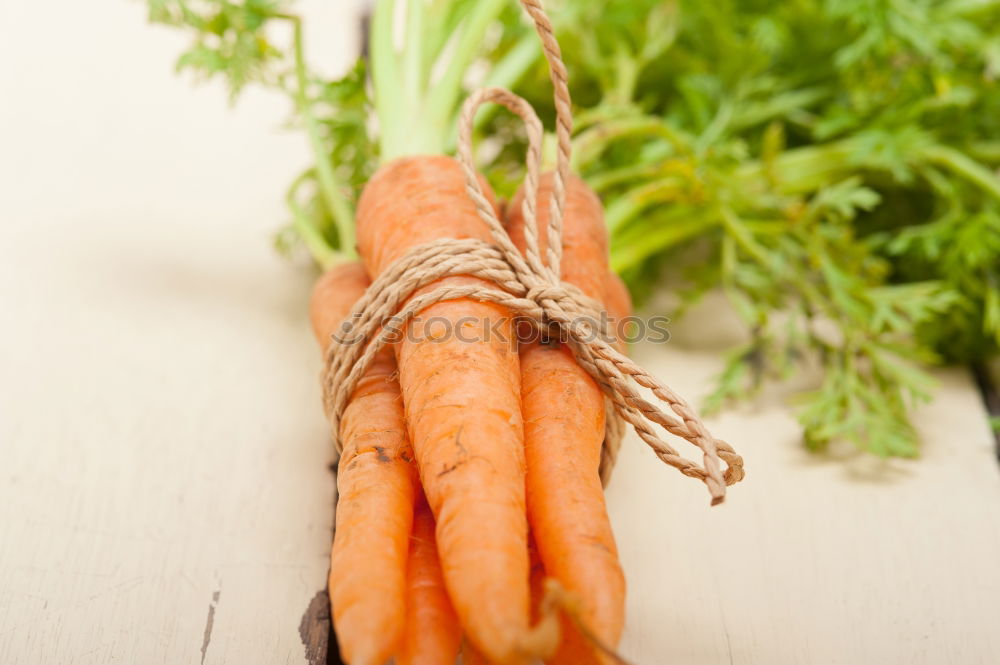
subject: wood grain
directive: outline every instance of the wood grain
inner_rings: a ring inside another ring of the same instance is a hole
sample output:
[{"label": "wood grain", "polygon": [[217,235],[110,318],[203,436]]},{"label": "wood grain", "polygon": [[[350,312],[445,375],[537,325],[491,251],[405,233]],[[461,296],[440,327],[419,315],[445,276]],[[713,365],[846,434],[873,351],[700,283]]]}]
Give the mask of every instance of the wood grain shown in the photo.
[{"label": "wood grain", "polygon": [[[233,110],[221,85],[194,87],[172,67],[188,38],[145,23],[144,3],[61,4],[57,22],[41,3],[0,4],[0,48],[5,61],[19,66],[0,68],[0,296],[0,658],[5,665],[51,663],[218,664],[325,662],[324,633],[306,625],[307,645],[299,634],[303,616],[325,586],[334,492],[328,436],[318,394],[318,357],[304,313],[312,275],[274,255],[269,236],[287,217],[282,201],[285,186],[309,158],[304,137],[280,129],[288,114],[287,99],[250,90]],[[313,58],[324,70],[344,65],[356,45],[343,3],[299,2],[315,21]]]},{"label": "wood grain", "polygon": [[[19,64],[0,71],[0,295],[0,664],[325,663],[324,605],[333,495],[328,438],[319,405],[318,360],[305,319],[310,274],[275,257],[266,238],[284,217],[282,189],[307,158],[303,138],[276,130],[288,107],[282,99],[252,92],[231,112],[219,86],[194,89],[171,70],[185,39],[144,25],[141,3],[66,3],[60,22],[47,21],[48,3],[0,3],[0,59]],[[910,462],[808,456],[798,444],[799,429],[778,395],[714,419],[710,425],[745,454],[749,476],[720,508],[709,510],[702,486],[662,466],[633,438],[626,442],[608,495],[630,589],[624,651],[636,664],[967,664],[1000,662],[1000,635],[993,626],[1000,613],[1000,483],[981,401],[965,370],[940,371],[936,402],[918,415],[925,458]],[[685,395],[703,395],[719,365],[723,313],[712,307],[677,328],[670,344],[636,348],[636,357]],[[305,1],[319,64],[334,71],[354,48],[350,5]]]},{"label": "wood grain", "polygon": [[[1000,569],[995,565],[1000,546],[1000,479],[981,401],[966,370],[937,371],[939,383],[935,401],[916,416],[925,445],[922,459],[881,461],[852,455],[809,456],[799,444],[800,429],[780,401],[739,408],[709,422],[714,431],[734,444],[747,459],[748,479],[732,489],[725,505],[710,510],[696,483],[681,481],[659,469],[648,452],[626,440],[608,495],[629,587],[624,653],[639,663],[925,663],[1000,663],[1000,636],[995,629],[995,617],[1000,615]],[[669,346],[637,348],[636,357],[686,394],[705,394],[712,374],[720,369],[716,352]],[[638,506],[659,506],[659,511],[634,509]]]}]

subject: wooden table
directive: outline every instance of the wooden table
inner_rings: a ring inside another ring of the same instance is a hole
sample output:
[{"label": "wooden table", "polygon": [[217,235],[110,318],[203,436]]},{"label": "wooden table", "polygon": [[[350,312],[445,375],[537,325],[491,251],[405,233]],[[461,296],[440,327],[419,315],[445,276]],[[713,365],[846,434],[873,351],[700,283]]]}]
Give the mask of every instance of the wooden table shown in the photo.
[{"label": "wooden table", "polygon": [[[0,3],[0,91],[0,303],[4,317],[0,339],[0,663],[234,664],[325,663],[324,588],[334,493],[328,438],[319,406],[318,357],[305,320],[310,273],[275,256],[268,236],[284,218],[282,189],[307,159],[302,137],[278,130],[287,107],[283,99],[251,91],[232,112],[219,85],[194,90],[170,70],[184,38],[145,26],[141,3],[60,3],[56,21],[49,3]],[[980,399],[965,371],[941,371],[936,401],[917,416],[927,445],[920,462],[809,457],[798,444],[799,430],[779,396],[720,416],[711,424],[746,456],[749,476],[722,508],[710,509],[703,487],[662,466],[637,440],[628,440],[608,493],[630,588],[624,653],[637,664],[1000,663],[1000,566],[1000,480]],[[702,396],[720,365],[719,310],[709,308],[676,330],[671,344],[639,347],[635,356],[685,395]],[[305,1],[312,57],[332,73],[356,49],[350,7]]]}]

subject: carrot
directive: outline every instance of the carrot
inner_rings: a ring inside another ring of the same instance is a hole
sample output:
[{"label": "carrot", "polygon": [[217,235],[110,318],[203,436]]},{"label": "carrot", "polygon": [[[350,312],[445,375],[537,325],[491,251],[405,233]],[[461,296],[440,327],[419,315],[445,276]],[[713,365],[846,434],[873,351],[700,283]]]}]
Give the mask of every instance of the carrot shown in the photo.
[{"label": "carrot", "polygon": [[485,656],[466,640],[463,644],[462,651],[462,665],[491,665],[490,661],[487,660]]},{"label": "carrot", "polygon": [[[599,197],[577,176],[570,176],[565,184],[566,194],[562,241],[564,254],[561,263],[561,278],[579,288],[587,295],[602,302],[605,295],[608,270],[608,238]],[[547,230],[553,182],[553,174],[547,173],[540,178],[537,217],[540,253],[544,258],[548,244]],[[525,229],[522,214],[522,204],[525,193],[522,187],[506,207],[505,225],[514,244],[523,251],[525,244]]]},{"label": "carrot", "polygon": [[[392,379],[397,365],[390,349],[379,354],[355,390],[341,420],[339,429],[344,448],[338,465],[338,497],[335,537],[332,549],[329,588],[333,616],[343,659],[353,665],[381,665],[394,653],[402,635],[405,615],[405,582],[406,560],[413,513],[415,475],[411,449],[406,436],[398,384]],[[313,289],[310,307],[313,330],[323,348],[369,284],[360,262],[336,267],[322,276]]]},{"label": "carrot", "polygon": [[[533,624],[542,620],[540,604],[544,595],[545,571],[541,561],[533,538],[529,538],[529,554],[530,568],[529,581],[531,597],[531,620]],[[473,646],[466,640],[462,646],[463,665],[489,665],[489,661]]]},{"label": "carrot", "polygon": [[606,285],[604,302],[614,325],[612,330],[619,350],[623,350],[627,347],[626,340],[628,333],[628,327],[620,323],[632,314],[632,302],[630,292],[622,279],[615,272],[609,272]]},{"label": "carrot", "polygon": [[445,589],[435,539],[435,521],[422,493],[418,497],[411,538],[407,574],[407,616],[401,648],[395,659],[396,665],[454,665],[461,642],[461,628]]},{"label": "carrot", "polygon": [[542,619],[540,607],[544,593],[544,587],[546,575],[534,537],[532,536],[529,541],[529,553],[530,569],[529,582],[531,594],[531,620],[534,625]]},{"label": "carrot", "polygon": [[[525,445],[527,464],[527,508],[530,525],[546,572],[579,600],[577,619],[601,642],[613,648],[617,644],[624,623],[624,580],[598,474],[605,427],[604,396],[595,382],[576,362],[570,350],[562,344],[532,342],[521,347],[522,410],[525,423]],[[563,234],[562,278],[580,288],[586,295],[602,301],[607,289],[608,261],[607,238],[600,201],[581,179],[568,179]],[[601,662],[599,654],[567,618],[563,620],[563,639],[552,663],[574,665]],[[541,252],[545,252],[552,177],[548,173],[542,180],[537,208]],[[524,250],[524,221],[520,211],[524,193],[520,191],[508,208],[507,225],[514,243]]]},{"label": "carrot", "polygon": [[[500,665],[527,663],[532,656],[525,651],[529,607],[525,470],[518,356],[513,344],[513,322],[508,311],[492,304],[463,299],[438,303],[421,312],[422,322],[411,321],[395,348],[407,423],[425,493],[437,522],[436,536],[446,586],[467,638],[492,661]],[[381,167],[366,185],[359,202],[356,216],[359,251],[370,274],[376,275],[414,246],[440,238],[491,238],[466,193],[463,172],[455,160],[439,156],[399,158]],[[442,279],[424,289],[431,290],[446,285],[489,284],[473,278],[461,276]]]}]

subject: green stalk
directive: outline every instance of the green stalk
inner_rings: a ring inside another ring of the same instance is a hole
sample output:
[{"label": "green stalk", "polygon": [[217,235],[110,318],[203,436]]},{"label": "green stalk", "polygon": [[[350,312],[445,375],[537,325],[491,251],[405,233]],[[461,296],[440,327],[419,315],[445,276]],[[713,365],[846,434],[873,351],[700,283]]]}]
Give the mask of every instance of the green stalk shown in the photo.
[{"label": "green stalk", "polygon": [[677,178],[666,178],[635,187],[616,199],[606,210],[605,217],[608,230],[613,232],[652,204],[673,201],[679,198],[683,191],[683,183]]},{"label": "green stalk", "polygon": [[764,123],[776,118],[783,117],[794,111],[810,107],[831,96],[831,90],[823,87],[809,88],[781,93],[769,98],[763,102],[744,103],[741,110],[734,110],[728,126],[733,131],[738,131]]},{"label": "green stalk", "polygon": [[[528,33],[517,42],[491,69],[483,83],[483,87],[496,87],[513,88],[537,60],[541,52],[541,47],[534,31]],[[473,126],[474,131],[480,131],[500,110],[499,105],[490,104],[483,107],[474,117]],[[447,148],[450,152],[455,149],[457,140],[457,132],[453,129],[448,133]]]},{"label": "green stalk", "polygon": [[725,229],[729,235],[733,238],[737,245],[750,255],[760,266],[770,270],[773,266],[767,255],[767,251],[754,240],[752,233],[743,225],[742,221],[737,215],[727,208],[722,208],[720,215]]},{"label": "green stalk", "polygon": [[1000,162],[1000,141],[983,141],[971,144],[968,148],[968,154],[979,161],[988,162]]},{"label": "green stalk", "polygon": [[754,183],[766,180],[768,168],[773,173],[780,191],[787,194],[801,194],[810,192],[856,169],[849,162],[849,156],[852,151],[851,143],[847,140],[834,143],[792,149],[782,152],[769,166],[757,161],[749,162],[737,168],[733,175],[743,188],[750,187]]},{"label": "green stalk", "polygon": [[403,104],[395,103],[401,85],[398,62],[393,42],[393,17],[395,9],[395,0],[380,0],[376,4],[371,26],[371,51],[372,75],[375,92],[375,106],[378,119],[380,139],[380,154],[383,162],[390,160],[399,150],[398,146],[401,141],[398,135],[405,130],[403,120],[408,112],[413,113],[414,109],[407,109]]},{"label": "green stalk", "polygon": [[608,144],[625,137],[650,135],[663,137],[674,147],[675,151],[682,154],[688,151],[685,141],[662,120],[652,116],[635,116],[606,121],[578,135],[574,141],[573,168],[578,171],[595,159],[604,151]]},{"label": "green stalk", "polygon": [[929,161],[944,167],[979,187],[994,198],[1000,201],[1000,177],[973,159],[953,148],[942,145],[934,145],[921,150],[921,155]]},{"label": "green stalk", "polygon": [[320,231],[310,220],[305,211],[296,199],[297,190],[307,178],[313,174],[313,170],[308,170],[301,175],[293,182],[286,195],[286,203],[292,214],[292,223],[315,262],[325,271],[341,260],[346,257],[332,248],[325,239]]},{"label": "green stalk", "polygon": [[733,104],[725,100],[720,106],[712,120],[696,141],[699,152],[703,152],[716,142],[722,136],[729,125],[733,114]]},{"label": "green stalk", "polygon": [[296,104],[304,122],[305,127],[316,162],[316,174],[322,196],[328,207],[337,229],[340,251],[348,256],[354,256],[354,247],[355,243],[353,214],[350,203],[345,195],[323,145],[318,122],[312,110],[308,96],[308,82],[303,51],[302,23],[299,17],[291,15],[279,15],[279,17],[291,21],[293,28],[296,86],[295,96]]},{"label": "green stalk", "polygon": [[[774,264],[770,261],[766,250],[754,239],[753,234],[743,220],[730,209],[724,207],[719,211],[723,227],[726,232],[726,238],[731,239],[731,245],[725,245],[730,241],[724,239],[723,267],[731,272],[734,268],[736,260],[735,249],[741,249],[755,262],[764,269],[770,271],[774,270]],[[823,313],[843,331],[846,336],[849,329],[844,320],[847,311],[835,309],[836,303],[823,296],[820,290],[804,276],[790,275],[784,280],[789,290],[797,293],[800,299],[811,306],[815,311]]]},{"label": "green stalk", "polygon": [[509,0],[479,0],[465,20],[451,60],[441,80],[435,83],[425,101],[418,132],[412,132],[408,145],[399,147],[400,154],[406,152],[411,154],[424,152],[439,153],[444,151],[453,120],[453,115],[462,87],[462,78],[481,47],[486,31],[490,24],[499,14]]},{"label": "green stalk", "polygon": [[614,80],[611,88],[607,94],[607,102],[614,106],[624,106],[632,104],[641,67],[637,60],[620,45],[613,56],[614,65]]},{"label": "green stalk", "polygon": [[675,207],[665,214],[658,217],[655,224],[648,228],[633,232],[625,230],[620,234],[613,235],[610,256],[610,268],[619,274],[637,265],[649,257],[704,233],[715,224],[710,220],[694,218],[695,212],[689,208]]},{"label": "green stalk", "polygon": [[603,171],[587,178],[587,182],[596,192],[600,193],[615,186],[630,182],[643,182],[664,175],[664,170],[661,163],[654,164],[637,164]]},{"label": "green stalk", "polygon": [[[537,60],[541,52],[541,48],[537,35],[531,30],[493,66],[483,83],[484,87],[498,87],[511,88],[518,83],[528,70]],[[474,130],[481,130],[499,110],[499,106],[494,103],[483,108],[474,118]],[[454,132],[450,140],[454,143],[455,137]]]},{"label": "green stalk", "polygon": [[421,39],[423,50],[421,57],[421,68],[427,72],[431,71],[447,40],[447,36],[451,34],[450,18],[454,9],[451,2],[444,2],[436,0],[431,0],[425,5],[426,9],[424,20],[425,26]]},{"label": "green stalk", "polygon": [[599,124],[615,120],[622,117],[623,111],[631,110],[635,111],[635,107],[612,107],[602,104],[592,108],[582,108],[579,113],[574,116],[574,131],[578,134],[582,134],[587,129]]},{"label": "green stalk", "polygon": [[516,84],[536,61],[541,53],[541,46],[538,38],[534,31],[529,31],[501,58],[493,65],[484,82],[484,86],[505,87],[509,88]]},{"label": "green stalk", "polygon": [[[424,6],[424,0],[409,0],[407,5],[406,24],[406,30],[402,63],[402,90],[404,103],[409,108],[413,109],[419,107],[425,84],[424,55]],[[410,131],[417,129],[411,127]]]}]

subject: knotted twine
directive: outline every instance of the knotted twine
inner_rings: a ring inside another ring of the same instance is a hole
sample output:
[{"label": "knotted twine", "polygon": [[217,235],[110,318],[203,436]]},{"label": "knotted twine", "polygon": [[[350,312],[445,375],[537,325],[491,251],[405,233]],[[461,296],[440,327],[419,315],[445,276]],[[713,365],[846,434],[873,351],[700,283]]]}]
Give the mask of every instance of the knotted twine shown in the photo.
[{"label": "knotted twine", "polygon": [[[539,35],[553,84],[556,113],[557,166],[553,180],[545,258],[541,256],[536,216],[543,127],[529,102],[504,88],[489,87],[476,90],[462,105],[458,128],[458,156],[465,175],[466,189],[480,218],[489,228],[494,245],[475,239],[441,239],[415,247],[375,279],[327,347],[323,377],[324,406],[331,425],[338,455],[342,449],[338,425],[352,393],[380,349],[401,339],[408,323],[421,311],[441,301],[466,298],[500,305],[547,331],[555,330],[558,339],[565,339],[577,361],[599,385],[606,397],[608,415],[600,469],[602,481],[608,482],[627,422],[663,462],[706,484],[715,505],[724,501],[725,487],[744,478],[743,461],[728,443],[713,437],[687,402],[663,383],[618,351],[601,325],[603,306],[560,278],[563,219],[571,150],[572,113],[566,70],[551,24],[538,0],[521,0]],[[489,102],[501,104],[523,120],[528,138],[523,214],[526,246],[523,255],[515,246],[482,189],[475,170],[472,149],[473,118],[479,106]],[[702,449],[703,466],[682,456],[658,434],[656,425]],[[445,286],[414,297],[414,292],[442,278],[459,275],[472,276],[491,283],[490,287],[479,285]],[[672,414],[642,396],[637,387],[648,389]]]}]

